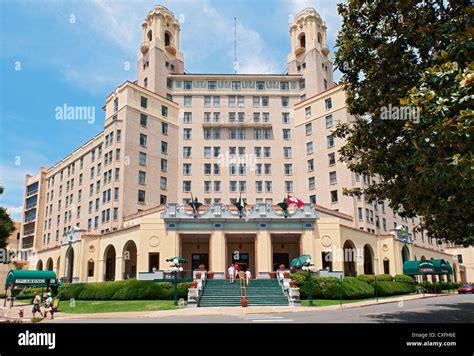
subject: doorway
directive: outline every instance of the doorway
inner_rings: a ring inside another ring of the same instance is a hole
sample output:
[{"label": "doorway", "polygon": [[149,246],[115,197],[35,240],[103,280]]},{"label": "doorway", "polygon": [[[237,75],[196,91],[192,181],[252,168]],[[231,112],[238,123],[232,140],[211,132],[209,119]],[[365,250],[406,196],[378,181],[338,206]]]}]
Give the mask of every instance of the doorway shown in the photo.
[{"label": "doorway", "polygon": [[154,267],[157,271],[159,268],[159,253],[158,253],[152,252],[154,253],[149,253],[149,272],[153,272]]},{"label": "doorway", "polygon": [[279,270],[278,269],[281,264],[285,265],[286,268],[289,268],[289,253],[273,253],[273,271]]},{"label": "doorway", "polygon": [[199,270],[199,267],[202,263],[205,267],[205,270],[209,270],[209,254],[207,253],[193,253],[192,256],[192,271]]}]

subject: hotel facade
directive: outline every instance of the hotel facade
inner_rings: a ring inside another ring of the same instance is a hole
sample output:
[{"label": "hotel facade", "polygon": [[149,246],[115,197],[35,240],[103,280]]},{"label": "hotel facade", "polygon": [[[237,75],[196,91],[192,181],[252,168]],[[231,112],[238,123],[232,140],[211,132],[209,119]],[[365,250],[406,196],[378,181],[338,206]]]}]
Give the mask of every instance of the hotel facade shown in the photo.
[{"label": "hotel facade", "polygon": [[[121,84],[105,99],[105,129],[52,167],[40,169],[36,176],[26,176],[21,241],[21,256],[29,261],[31,269],[53,269],[64,281],[83,282],[114,280],[135,277],[141,272],[170,268],[165,259],[180,255],[188,260],[187,273],[202,264],[217,277],[222,277],[238,251],[241,262],[258,278],[268,278],[269,272],[303,254],[311,255],[317,269],[326,268],[349,275],[368,273],[402,274],[404,260],[423,259],[443,259],[453,264],[454,280],[466,280],[466,270],[444,244],[414,229],[419,220],[402,218],[390,208],[388,202],[368,203],[361,197],[343,196],[343,187],[363,187],[376,178],[351,173],[339,159],[338,150],[345,143],[331,134],[338,122],[350,122],[354,119],[346,111],[344,89],[333,82],[333,70],[326,40],[326,24],[314,9],[308,8],[298,13],[289,29],[290,49],[287,74],[202,74],[184,72],[184,54],[180,50],[180,24],[172,12],[162,6],[156,6],[147,15],[142,26],[143,36],[138,55],[138,80]],[[296,195],[306,203],[299,209],[291,207],[286,219],[278,205],[288,194]],[[188,204],[191,194],[202,202],[199,221],[195,219]],[[241,197],[248,203],[246,216],[241,218],[233,205]],[[350,249],[356,252],[357,258],[349,262],[343,252]]]}]

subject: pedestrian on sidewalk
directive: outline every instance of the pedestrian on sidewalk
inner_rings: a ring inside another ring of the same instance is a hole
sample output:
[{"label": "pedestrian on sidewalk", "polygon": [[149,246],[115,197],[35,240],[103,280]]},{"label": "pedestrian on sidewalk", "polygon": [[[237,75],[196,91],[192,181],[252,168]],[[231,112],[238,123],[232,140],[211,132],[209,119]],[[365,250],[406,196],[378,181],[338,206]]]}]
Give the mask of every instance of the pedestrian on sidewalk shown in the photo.
[{"label": "pedestrian on sidewalk", "polygon": [[45,310],[44,317],[47,318],[47,315],[49,311],[51,315],[51,319],[55,319],[54,318],[53,299],[51,295],[51,293],[47,293],[47,298],[45,302]]},{"label": "pedestrian on sidewalk", "polygon": [[228,273],[230,281],[231,284],[235,282],[235,272],[234,267],[232,264],[228,269]]},{"label": "pedestrian on sidewalk", "polygon": [[249,285],[249,282],[252,277],[252,275],[249,269],[248,268],[245,272],[245,275],[246,285]]},{"label": "pedestrian on sidewalk", "polygon": [[41,297],[39,296],[37,291],[34,292],[33,305],[32,313],[34,319],[37,312],[39,313],[42,318],[43,316],[43,314],[42,314],[40,305],[41,301]]}]

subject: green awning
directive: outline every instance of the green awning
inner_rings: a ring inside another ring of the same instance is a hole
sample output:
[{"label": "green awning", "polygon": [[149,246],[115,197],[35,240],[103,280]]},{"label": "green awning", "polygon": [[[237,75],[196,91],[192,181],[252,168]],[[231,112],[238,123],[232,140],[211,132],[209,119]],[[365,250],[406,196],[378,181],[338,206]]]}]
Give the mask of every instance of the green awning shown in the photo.
[{"label": "green awning", "polygon": [[311,256],[309,255],[303,255],[301,256],[296,258],[291,261],[290,266],[296,268],[300,268],[305,264],[307,259],[311,259]]},{"label": "green awning", "polygon": [[453,272],[451,265],[443,259],[434,259],[430,261],[433,263],[435,269],[434,274],[452,274]]},{"label": "green awning", "polygon": [[40,270],[9,270],[6,280],[5,289],[6,289],[10,286],[37,287],[59,286],[63,283],[57,280],[55,272],[50,270],[38,271]]},{"label": "green awning", "polygon": [[179,257],[175,257],[166,259],[167,262],[173,262],[175,259],[179,261],[177,262],[181,264],[183,263],[186,263],[187,261],[186,259],[178,256]]},{"label": "green awning", "polygon": [[433,274],[435,270],[434,264],[433,264],[431,260],[412,260],[410,261],[405,261],[403,265],[403,273],[407,275],[416,275]]}]

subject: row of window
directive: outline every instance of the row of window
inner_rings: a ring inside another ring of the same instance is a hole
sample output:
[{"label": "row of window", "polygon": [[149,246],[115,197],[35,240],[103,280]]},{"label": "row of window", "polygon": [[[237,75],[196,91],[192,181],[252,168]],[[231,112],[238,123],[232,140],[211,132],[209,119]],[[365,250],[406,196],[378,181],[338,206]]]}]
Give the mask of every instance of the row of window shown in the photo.
[{"label": "row of window", "polygon": [[187,90],[200,89],[214,90],[221,89],[231,89],[239,92],[242,89],[254,89],[263,91],[267,89],[278,89],[283,91],[294,90],[298,89],[298,83],[300,88],[304,88],[304,80],[298,81],[253,81],[249,80],[245,81],[229,81],[221,80],[217,81],[211,80],[193,80],[195,81],[187,80],[183,81],[179,80],[175,80],[175,88]]},{"label": "row of window", "polygon": [[[233,108],[237,107],[241,108],[245,107],[245,98],[249,98],[244,96],[227,96],[227,108]],[[204,96],[204,107],[211,107],[221,108],[221,100],[220,96]],[[263,96],[261,97],[252,97],[252,105],[254,108],[263,107],[269,107],[269,102],[270,100],[268,96]],[[193,96],[185,95],[183,101],[184,107],[192,107]],[[288,108],[290,103],[290,99],[288,95],[280,97],[281,103],[281,107]]]}]

